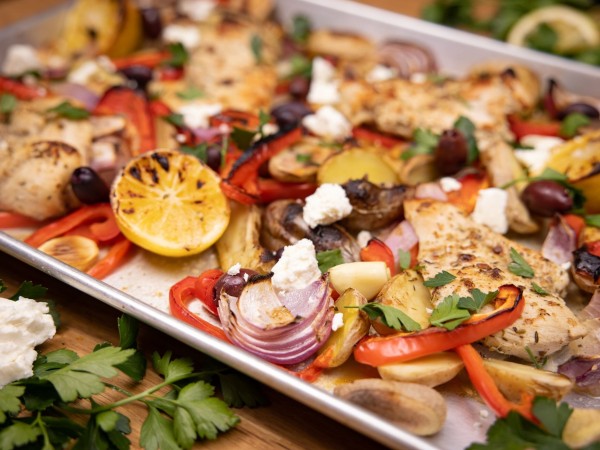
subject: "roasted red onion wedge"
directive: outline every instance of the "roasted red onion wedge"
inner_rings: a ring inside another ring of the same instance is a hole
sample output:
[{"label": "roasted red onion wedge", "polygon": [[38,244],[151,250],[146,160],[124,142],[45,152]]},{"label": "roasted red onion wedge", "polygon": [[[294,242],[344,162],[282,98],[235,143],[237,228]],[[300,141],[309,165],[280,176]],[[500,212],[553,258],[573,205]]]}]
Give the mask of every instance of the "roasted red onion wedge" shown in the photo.
[{"label": "roasted red onion wedge", "polygon": [[596,396],[600,394],[600,358],[592,357],[575,357],[558,367],[558,373],[566,376],[575,381],[577,388]]},{"label": "roasted red onion wedge", "polygon": [[418,237],[413,227],[408,221],[404,220],[394,227],[387,237],[385,237],[384,242],[391,250],[396,262],[397,266],[399,265],[399,251],[408,252],[418,243]]},{"label": "roasted red onion wedge", "polygon": [[309,358],[323,345],[331,332],[331,322],[334,312],[328,279],[323,277],[303,289],[285,293],[275,291],[268,276],[248,282],[239,297],[229,296],[222,290],[219,305],[219,316],[226,335],[236,345],[270,362],[283,365],[295,364]]},{"label": "roasted red onion wedge", "polygon": [[548,233],[542,245],[542,255],[546,258],[560,265],[573,261],[573,252],[576,248],[576,236],[574,231],[566,222],[562,216],[557,215],[550,224]]},{"label": "roasted red onion wedge", "polygon": [[430,73],[436,70],[435,60],[430,51],[425,48],[412,43],[395,41],[384,42],[378,49],[377,52],[379,62],[397,70],[399,77],[409,79],[413,74],[420,73]]},{"label": "roasted red onion wedge", "polygon": [[593,295],[589,302],[586,306],[580,313],[581,317],[588,319],[600,319],[600,287],[595,290]]}]

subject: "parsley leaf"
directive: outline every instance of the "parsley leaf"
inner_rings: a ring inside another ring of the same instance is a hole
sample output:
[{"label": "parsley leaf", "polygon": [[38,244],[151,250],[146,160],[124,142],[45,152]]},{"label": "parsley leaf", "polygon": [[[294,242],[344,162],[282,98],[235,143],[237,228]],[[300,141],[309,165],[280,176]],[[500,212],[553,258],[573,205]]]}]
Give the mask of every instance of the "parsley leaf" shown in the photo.
[{"label": "parsley leaf", "polygon": [[301,15],[295,15],[292,20],[292,27],[291,36],[294,42],[301,44],[305,44],[310,34],[311,29],[311,25],[310,21],[307,16]]},{"label": "parsley leaf", "polygon": [[13,111],[17,104],[17,100],[16,97],[10,94],[4,94],[0,95],[0,113],[3,114],[9,114]]},{"label": "parsley leaf", "polygon": [[547,294],[549,293],[540,286],[534,282],[532,282],[532,290],[537,293],[543,296],[549,295]]},{"label": "parsley leaf", "polygon": [[267,113],[260,109],[259,112],[259,123],[257,132],[259,133],[261,138],[265,137],[264,130],[264,126],[269,123],[270,119],[271,121],[271,116]]},{"label": "parsley leaf", "polygon": [[166,121],[168,123],[178,128],[182,128],[186,127],[183,115],[178,113],[172,113],[170,114],[161,118]]},{"label": "parsley leaf", "polygon": [[583,114],[579,113],[570,113],[562,120],[560,130],[560,134],[565,137],[570,138],[576,135],[579,128],[590,124],[591,121],[589,117]]},{"label": "parsley leaf", "polygon": [[191,155],[195,157],[201,161],[206,163],[208,158],[207,153],[208,149],[208,145],[205,141],[195,146],[190,146],[184,145],[180,146],[180,151]]},{"label": "parsley leaf", "polygon": [[158,373],[164,377],[166,382],[172,382],[181,377],[191,374],[193,371],[193,366],[191,360],[184,358],[176,359],[171,362],[172,352],[168,350],[162,357],[156,352],[153,353],[152,360],[154,368]]},{"label": "parsley leaf", "polygon": [[528,34],[525,41],[528,47],[542,51],[552,53],[556,46],[558,39],[558,35],[554,29],[546,23],[541,23],[536,29]]},{"label": "parsley leaf", "polygon": [[340,249],[335,249],[315,253],[318,264],[319,269],[323,274],[333,267],[345,263]]},{"label": "parsley leaf", "polygon": [[192,86],[189,87],[182,91],[177,92],[176,95],[180,98],[186,100],[192,100],[198,98],[204,97],[205,93],[201,90],[196,87]]},{"label": "parsley leaf", "polygon": [[594,215],[588,215],[584,217],[585,223],[590,226],[600,228],[600,214],[596,214]]},{"label": "parsley leaf", "polygon": [[255,59],[256,64],[261,64],[263,61],[263,43],[262,39],[259,35],[255,34],[251,37],[250,45],[253,55]]},{"label": "parsley leaf", "polygon": [[371,320],[375,320],[378,318],[387,326],[396,330],[417,331],[421,330],[421,326],[409,316],[398,308],[393,307],[378,303],[372,303],[368,303],[360,307],[359,309],[365,312]]},{"label": "parsley leaf", "polygon": [[70,120],[79,120],[86,119],[91,115],[88,111],[82,108],[76,107],[67,101],[64,101],[55,107],[48,109],[47,112],[54,115],[58,117],[63,117]]},{"label": "parsley leaf", "polygon": [[438,144],[440,137],[437,135],[427,130],[420,128],[416,128],[413,134],[413,142],[409,148],[401,154],[401,159],[407,160],[417,155],[433,153]]},{"label": "parsley leaf", "polygon": [[155,406],[154,407],[151,402],[148,406],[149,412],[147,417],[142,426],[140,434],[140,445],[147,450],[156,450],[160,449],[169,450],[179,450],[180,446],[175,439],[172,421],[162,415]]},{"label": "parsley leaf", "polygon": [[557,404],[555,401],[549,398],[541,397],[536,397],[533,403],[532,411],[536,418],[540,420],[547,432],[558,438],[561,438],[568,419],[574,410],[568,404],[564,403]]},{"label": "parsley leaf", "polygon": [[40,285],[35,285],[30,281],[24,281],[19,287],[13,296],[10,297],[11,300],[17,300],[21,297],[32,299],[37,299],[43,297],[47,292],[47,288]]},{"label": "parsley leaf", "polygon": [[399,249],[398,252],[398,258],[400,267],[405,270],[409,269],[411,264],[412,258],[410,252]]},{"label": "parsley leaf", "polygon": [[465,137],[467,141],[468,148],[467,149],[467,164],[471,164],[476,161],[479,157],[479,152],[474,134],[475,132],[475,126],[471,120],[463,116],[460,116],[453,125],[453,128],[461,132]]},{"label": "parsley leaf", "polygon": [[30,424],[20,421],[13,423],[0,431],[0,448],[5,449],[11,449],[23,446],[27,444],[36,442],[43,432],[34,422]]},{"label": "parsley leaf", "polygon": [[536,369],[542,369],[547,362],[548,357],[546,356],[540,359],[534,355],[533,351],[528,347],[530,346],[525,346],[525,349],[532,364]]},{"label": "parsley leaf", "polygon": [[229,406],[237,408],[245,406],[252,408],[268,404],[268,400],[263,394],[261,390],[261,385],[256,381],[238,372],[231,369],[218,373],[218,377],[220,384],[221,392],[224,400]]},{"label": "parsley leaf", "polygon": [[189,55],[186,49],[183,44],[178,42],[179,43],[172,43],[168,45],[168,50],[170,54],[170,58],[163,64],[178,68],[183,67],[189,59]]},{"label": "parsley leaf", "polygon": [[308,78],[310,78],[312,74],[312,61],[302,55],[298,54],[294,54],[290,59],[290,64],[291,68],[289,77],[294,77],[298,76]]},{"label": "parsley leaf", "polygon": [[458,303],[458,307],[462,309],[466,309],[472,312],[476,312],[480,311],[483,307],[496,298],[498,294],[498,290],[485,293],[477,288],[469,291],[473,297],[461,297]]},{"label": "parsley leaf", "polygon": [[247,150],[251,146],[255,136],[257,132],[234,126],[232,132],[231,130],[230,136],[232,140],[241,151]]},{"label": "parsley leaf", "polygon": [[444,298],[436,307],[431,314],[429,320],[432,325],[445,328],[450,331],[455,329],[459,325],[470,317],[470,314],[468,310],[459,308],[460,297],[455,293]]},{"label": "parsley leaf", "polygon": [[508,266],[508,270],[513,274],[521,276],[525,278],[533,278],[535,274],[533,270],[520,253],[518,253],[515,249],[511,247],[510,250],[510,255],[512,262]]},{"label": "parsley leaf", "polygon": [[434,277],[424,281],[424,285],[431,288],[438,287],[445,285],[453,281],[456,277],[456,276],[446,271],[438,272]]},{"label": "parsley leaf", "polygon": [[307,164],[312,163],[312,156],[309,154],[303,154],[299,153],[297,154],[296,155],[296,161],[300,163]]},{"label": "parsley leaf", "polygon": [[9,384],[0,390],[0,424],[4,423],[7,418],[7,413],[11,415],[16,415],[20,410],[20,402],[19,398],[23,395],[25,391],[25,387],[12,385]]}]

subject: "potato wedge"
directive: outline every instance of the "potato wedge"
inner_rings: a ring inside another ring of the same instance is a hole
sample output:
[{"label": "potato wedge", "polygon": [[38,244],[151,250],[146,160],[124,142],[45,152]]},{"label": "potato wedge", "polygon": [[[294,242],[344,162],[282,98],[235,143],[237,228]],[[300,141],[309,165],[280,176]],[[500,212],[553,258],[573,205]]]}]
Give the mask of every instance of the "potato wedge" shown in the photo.
[{"label": "potato wedge", "polygon": [[333,267],[329,270],[330,281],[334,289],[338,292],[344,292],[349,288],[353,288],[359,291],[368,300],[373,299],[384,285],[390,279],[390,273],[387,265],[383,262],[375,261],[377,262],[356,262],[343,264]]},{"label": "potato wedge", "polygon": [[426,386],[433,387],[446,383],[455,377],[462,369],[464,365],[461,359],[453,352],[440,352],[413,360],[407,362],[384,365],[377,368],[380,375],[383,379],[415,383]]},{"label": "potato wedge", "polygon": [[575,448],[581,448],[594,443],[600,441],[600,410],[596,409],[587,409],[575,408],[568,420],[564,429],[562,437],[564,442],[570,447]]},{"label": "potato wedge", "polygon": [[405,183],[411,186],[432,181],[438,178],[439,174],[436,168],[433,155],[416,155],[408,160],[402,167],[400,174],[400,180]]},{"label": "potato wedge", "polygon": [[264,262],[261,257],[266,250],[260,245],[259,238],[261,218],[260,210],[255,206],[247,206],[234,202],[230,202],[231,210],[230,222],[225,232],[215,245],[220,266],[224,268],[228,268],[238,263],[244,268],[249,268],[257,271],[261,273],[268,273],[275,262]]},{"label": "potato wedge", "polygon": [[372,183],[377,184],[398,184],[398,176],[394,169],[386,162],[384,158],[373,152],[367,150],[356,148],[352,148],[330,156],[319,169],[317,173],[317,180],[318,184],[330,183],[343,184],[350,180],[361,179],[365,177]]},{"label": "potato wedge", "polygon": [[335,304],[336,310],[343,315],[343,326],[334,331],[323,346],[319,351],[319,355],[315,361],[315,366],[326,368],[331,368],[336,367],[342,364],[349,358],[356,343],[369,332],[370,324],[367,316],[357,308],[368,303],[366,298],[355,289],[349,288],[339,297]]},{"label": "potato wedge", "polygon": [[432,388],[418,384],[378,379],[361,379],[335,388],[334,394],[381,415],[397,424],[401,427],[412,433],[423,436],[433,435],[442,429],[446,416],[446,404],[444,398]]},{"label": "potato wedge", "polygon": [[[430,314],[427,310],[432,310],[433,306],[429,289],[423,285],[423,280],[420,274],[413,270],[406,270],[390,279],[381,289],[376,298],[375,302],[396,308],[402,311],[418,323],[422,329],[429,327],[429,318]],[[398,332],[384,325],[379,319],[371,323],[377,332],[383,335]]]},{"label": "potato wedge", "polygon": [[549,397],[558,400],[572,390],[573,386],[573,382],[568,378],[560,374],[538,369],[522,364],[499,360],[487,359],[484,362],[485,367],[496,383],[501,392],[510,400],[517,401],[521,398],[521,393],[525,391],[535,395]]},{"label": "potato wedge", "polygon": [[315,182],[318,169],[323,162],[334,153],[334,149],[330,147],[326,147],[319,145],[319,141],[311,138],[304,138],[301,142],[284,150],[271,158],[268,164],[269,172],[275,179],[285,182]]}]

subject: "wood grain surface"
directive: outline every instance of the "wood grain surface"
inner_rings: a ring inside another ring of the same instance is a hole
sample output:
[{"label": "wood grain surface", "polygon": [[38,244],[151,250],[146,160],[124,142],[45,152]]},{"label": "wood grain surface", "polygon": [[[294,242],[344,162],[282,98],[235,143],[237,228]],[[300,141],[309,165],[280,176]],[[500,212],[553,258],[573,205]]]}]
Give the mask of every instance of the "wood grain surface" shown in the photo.
[{"label": "wood grain surface", "polygon": [[[260,450],[277,449],[371,449],[376,450],[384,447],[372,440],[297,402],[263,385],[263,389],[270,402],[269,406],[253,409],[244,408],[235,410],[241,420],[238,426],[213,441],[206,441],[198,444],[193,448],[212,449]],[[49,288],[48,296],[56,301],[63,322],[55,338],[42,346],[43,352],[61,348],[69,348],[81,355],[89,353],[97,343],[106,342],[118,343],[117,320],[119,312],[67,285],[52,278],[0,252],[0,277],[10,288],[5,294],[10,295],[22,281],[29,280]],[[204,356],[168,336],[142,323],[140,334],[141,347],[148,357],[154,351],[172,350],[176,356],[191,356],[200,367]],[[61,3],[66,0],[0,0],[0,27],[34,14]],[[422,5],[428,2],[421,0],[404,1],[388,0],[365,0],[361,2],[417,16]],[[138,405],[129,405],[119,410],[132,419],[132,433],[129,437],[132,442],[132,448],[139,448],[139,430],[146,414],[145,407]],[[127,386],[132,392],[140,392],[160,381],[160,377],[150,369],[142,382]]]}]

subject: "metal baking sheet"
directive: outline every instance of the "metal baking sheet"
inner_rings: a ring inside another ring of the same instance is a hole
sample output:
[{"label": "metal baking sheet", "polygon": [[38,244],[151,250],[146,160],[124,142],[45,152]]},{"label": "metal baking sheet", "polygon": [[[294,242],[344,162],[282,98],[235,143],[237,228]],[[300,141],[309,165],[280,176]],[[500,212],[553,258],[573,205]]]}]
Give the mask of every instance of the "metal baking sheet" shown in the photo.
[{"label": "metal baking sheet", "polygon": [[[416,437],[374,414],[333,396],[329,393],[340,377],[347,379],[354,374],[334,372],[312,385],[302,381],[273,365],[187,325],[168,314],[168,292],[171,285],[183,277],[217,265],[215,257],[210,251],[200,256],[174,260],[138,250],[126,265],[103,281],[99,281],[21,242],[18,235],[0,232],[0,250],[116,308],[245,373],[320,412],[392,448],[429,449],[457,449],[485,439],[485,430],[493,421],[493,414],[479,401],[464,397],[459,390],[444,392],[448,407],[448,417],[443,430],[435,436],[428,438]],[[282,22],[289,23],[295,14],[306,14],[316,28],[356,31],[377,41],[390,39],[409,41],[424,45],[432,51],[442,71],[451,74],[462,74],[472,65],[491,59],[513,60],[522,63],[546,77],[554,77],[571,90],[600,96],[600,69],[505,44],[368,6],[344,0],[277,0],[277,15]],[[66,7],[59,7],[0,31],[0,62],[9,45],[16,43],[42,43],[53,36],[60,25]],[[574,404],[592,406],[589,398],[575,396],[569,399]],[[353,372],[353,367],[340,369]]]}]

